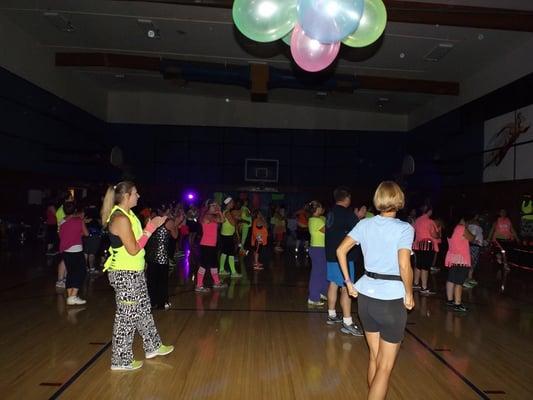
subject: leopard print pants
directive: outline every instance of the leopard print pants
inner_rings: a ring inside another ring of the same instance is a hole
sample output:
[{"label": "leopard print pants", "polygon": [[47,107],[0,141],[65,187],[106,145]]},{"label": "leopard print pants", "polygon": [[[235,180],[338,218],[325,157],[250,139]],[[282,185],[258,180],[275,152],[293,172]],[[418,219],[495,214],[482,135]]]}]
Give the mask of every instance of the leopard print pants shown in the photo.
[{"label": "leopard print pants", "polygon": [[155,351],[160,347],[162,343],[153,319],[147,288],[144,271],[137,271],[115,270],[109,272],[108,276],[111,285],[115,291],[117,308],[114,322],[112,344],[112,357],[111,361],[113,366],[126,366],[131,364],[133,360],[133,351],[132,347],[134,338],[135,330],[137,330],[142,338],[144,351],[149,352]]}]

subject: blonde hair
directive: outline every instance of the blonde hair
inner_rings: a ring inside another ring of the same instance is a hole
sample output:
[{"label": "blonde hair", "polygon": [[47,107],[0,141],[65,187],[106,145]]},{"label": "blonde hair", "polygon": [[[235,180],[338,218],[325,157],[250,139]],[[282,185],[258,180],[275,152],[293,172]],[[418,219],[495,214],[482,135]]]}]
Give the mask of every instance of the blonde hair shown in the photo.
[{"label": "blonde hair", "polygon": [[103,226],[107,226],[109,217],[114,206],[118,204],[123,200],[126,193],[131,194],[132,190],[135,186],[134,182],[128,181],[123,181],[113,186],[109,186],[104,197],[102,207],[100,213]]},{"label": "blonde hair", "polygon": [[374,205],[379,212],[384,212],[397,211],[403,208],[405,203],[405,198],[404,194],[399,185],[392,181],[385,181],[380,183],[375,192],[373,200]]}]

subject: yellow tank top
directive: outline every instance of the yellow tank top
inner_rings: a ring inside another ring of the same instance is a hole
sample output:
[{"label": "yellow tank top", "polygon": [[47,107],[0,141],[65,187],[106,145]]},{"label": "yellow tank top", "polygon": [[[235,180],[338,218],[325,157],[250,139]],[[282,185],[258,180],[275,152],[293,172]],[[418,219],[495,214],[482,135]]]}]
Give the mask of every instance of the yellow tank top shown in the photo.
[{"label": "yellow tank top", "polygon": [[233,236],[235,232],[235,226],[230,223],[227,217],[227,213],[231,212],[227,210],[224,214],[224,221],[222,224],[221,231],[221,235],[226,236]]},{"label": "yellow tank top", "polygon": [[[125,248],[123,244],[122,246],[117,248],[109,247],[109,256],[105,263],[104,271],[109,270],[119,270],[140,271],[144,270],[145,262],[145,250],[141,249],[136,255],[130,255]],[[106,222],[109,223],[111,216],[116,210],[120,211],[127,216],[130,221],[135,239],[138,240],[142,236],[143,230],[140,221],[132,211],[127,212],[118,206],[115,206],[112,210],[110,216]]]}]

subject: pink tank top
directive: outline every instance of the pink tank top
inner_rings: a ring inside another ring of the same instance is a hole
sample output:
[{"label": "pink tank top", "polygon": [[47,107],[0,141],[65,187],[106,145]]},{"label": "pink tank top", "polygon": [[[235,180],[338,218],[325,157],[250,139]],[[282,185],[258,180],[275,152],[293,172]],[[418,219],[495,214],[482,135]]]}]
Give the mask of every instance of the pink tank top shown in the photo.
[{"label": "pink tank top", "polygon": [[199,245],[206,246],[214,247],[217,245],[218,223],[216,222],[210,222],[208,223],[202,223],[202,229],[203,231],[201,240]]},{"label": "pink tank top", "polygon": [[448,239],[449,248],[445,260],[445,266],[449,267],[453,265],[458,265],[470,267],[471,263],[470,248],[468,240],[464,237],[465,227],[464,225],[457,225],[454,229],[452,237]]},{"label": "pink tank top", "polygon": [[496,224],[495,233],[495,237],[500,239],[511,240],[512,238],[511,226],[511,222],[509,218],[505,217],[499,217],[497,220]]},{"label": "pink tank top", "polygon": [[431,233],[437,230],[435,222],[429,217],[425,214],[416,219],[414,226],[415,230],[415,241],[412,249],[419,250],[423,249],[420,242],[431,241],[433,245],[434,250],[438,251],[438,245],[436,250],[435,247],[434,238],[433,240]]},{"label": "pink tank top", "polygon": [[81,218],[77,217],[70,217],[65,220],[60,226],[59,230],[60,244],[59,249],[61,253],[73,246],[78,245],[82,246],[82,237],[83,233],[82,226],[82,222]]}]

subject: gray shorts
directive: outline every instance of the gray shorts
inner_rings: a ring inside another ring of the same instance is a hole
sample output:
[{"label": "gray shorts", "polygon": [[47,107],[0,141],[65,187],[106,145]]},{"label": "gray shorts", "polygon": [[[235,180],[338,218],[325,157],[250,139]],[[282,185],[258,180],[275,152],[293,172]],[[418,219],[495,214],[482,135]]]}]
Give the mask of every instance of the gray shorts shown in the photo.
[{"label": "gray shorts", "polygon": [[358,312],[364,331],[370,333],[379,332],[382,339],[387,342],[392,343],[399,343],[403,340],[405,328],[407,320],[407,311],[405,307],[403,298],[391,300],[383,300],[373,298],[360,294],[358,296]]}]

